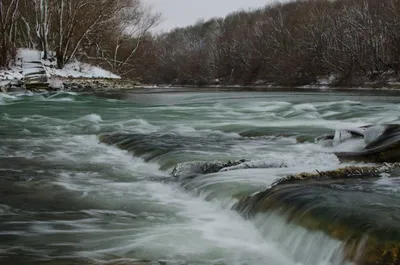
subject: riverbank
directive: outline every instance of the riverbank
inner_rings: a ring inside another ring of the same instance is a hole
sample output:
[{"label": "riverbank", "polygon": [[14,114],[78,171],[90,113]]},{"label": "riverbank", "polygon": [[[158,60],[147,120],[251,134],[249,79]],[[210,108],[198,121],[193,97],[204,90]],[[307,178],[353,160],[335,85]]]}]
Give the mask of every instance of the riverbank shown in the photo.
[{"label": "riverbank", "polygon": [[195,90],[240,91],[269,91],[273,90],[286,91],[313,91],[317,90],[324,91],[347,91],[351,90],[362,91],[400,91],[400,84],[395,83],[384,85],[374,85],[368,84],[360,86],[346,86],[318,85],[296,86],[292,87],[273,85],[209,85],[205,86],[185,85],[157,84],[159,85],[143,84],[135,80],[123,79],[97,78],[83,78],[53,77],[49,83],[40,84],[40,86],[31,85],[29,89],[26,88],[25,81],[20,79],[6,80],[0,80],[0,91],[4,93],[11,92],[19,92],[30,91],[34,92],[55,91],[61,90],[75,92],[115,92],[129,90],[138,90],[142,89],[151,90],[155,92],[166,92],[177,89],[190,92]]},{"label": "riverbank", "polygon": [[57,61],[51,56],[47,59],[43,59],[43,54],[41,51],[29,49],[19,49],[13,65],[5,70],[0,70],[0,92],[44,91],[65,90],[88,91],[114,88],[118,86],[119,88],[131,86],[135,83],[128,81],[120,81],[121,77],[97,66],[74,60],[66,64],[63,69],[57,69]]},{"label": "riverbank", "polygon": [[64,91],[83,92],[119,91],[127,90],[152,89],[156,92],[172,89],[186,89],[190,91],[197,90],[239,90],[258,91],[281,90],[296,90],[300,91],[309,90],[385,90],[400,90],[400,84],[393,76],[389,75],[374,82],[365,80],[362,85],[358,84],[350,85],[338,85],[333,77],[320,78],[316,83],[299,86],[286,86],[270,83],[260,80],[250,84],[225,84],[218,80],[213,83],[200,85],[196,84],[142,84],[136,80],[125,79],[99,67],[80,62],[76,60],[68,64],[62,69],[56,69],[56,60],[42,60],[40,51],[25,49],[20,49],[13,66],[9,69],[0,71],[0,92],[23,92],[28,91],[37,92],[66,90]]}]

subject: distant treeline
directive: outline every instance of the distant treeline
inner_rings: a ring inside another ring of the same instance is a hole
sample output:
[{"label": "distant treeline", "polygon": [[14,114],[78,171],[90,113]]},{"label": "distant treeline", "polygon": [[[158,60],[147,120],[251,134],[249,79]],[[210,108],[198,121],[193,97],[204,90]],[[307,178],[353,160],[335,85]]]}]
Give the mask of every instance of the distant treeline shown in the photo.
[{"label": "distant treeline", "polygon": [[331,76],[335,85],[357,84],[398,77],[400,68],[400,0],[301,0],[288,3],[271,5],[261,9],[249,12],[242,11],[231,14],[223,19],[213,19],[184,28],[179,28],[167,33],[146,40],[145,59],[140,62],[134,74],[148,82],[155,83],[195,84],[199,85],[217,83],[230,84],[251,84],[257,83],[288,85],[301,85],[315,83],[319,78]]},{"label": "distant treeline", "polygon": [[218,84],[272,84],[292,86],[316,83],[319,79],[329,77],[334,85],[362,84],[369,82],[382,82],[392,79],[399,79],[400,63],[400,0],[300,0],[287,3],[277,3],[258,10],[233,13],[224,18],[216,18],[184,28],[178,28],[166,33],[151,35],[148,31],[160,22],[160,16],[143,7],[139,0],[0,0],[0,68],[8,65],[15,55],[16,47],[36,48],[44,51],[44,57],[56,57],[60,68],[75,58],[99,65],[127,78],[140,79],[144,82],[195,85]]}]

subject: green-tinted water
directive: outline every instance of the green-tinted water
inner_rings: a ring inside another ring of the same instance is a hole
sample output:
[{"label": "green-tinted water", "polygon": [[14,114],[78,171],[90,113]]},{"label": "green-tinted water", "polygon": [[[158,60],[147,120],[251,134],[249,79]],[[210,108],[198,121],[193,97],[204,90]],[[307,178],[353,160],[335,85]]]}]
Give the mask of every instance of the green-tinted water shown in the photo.
[{"label": "green-tinted water", "polygon": [[[340,241],[318,232],[311,232],[294,225],[284,225],[284,221],[275,215],[264,220],[263,224],[246,220],[230,208],[237,198],[263,189],[278,177],[307,170],[336,168],[342,166],[332,152],[355,150],[362,146],[362,140],[352,140],[332,146],[314,142],[314,137],[343,128],[352,128],[368,124],[399,123],[400,97],[397,93],[341,92],[186,92],[150,93],[141,90],[141,93],[82,95],[71,93],[23,95],[0,95],[0,264],[131,264],[136,260],[161,260],[181,264],[277,264],[344,264]],[[284,164],[285,168],[241,169],[217,173],[181,183],[170,176],[171,169],[179,163],[194,161],[230,160],[245,159],[253,163]],[[99,143],[98,136],[110,133],[129,133],[134,142],[125,150]],[[374,185],[397,193],[398,183],[379,180]],[[266,227],[273,228],[265,232]]]}]

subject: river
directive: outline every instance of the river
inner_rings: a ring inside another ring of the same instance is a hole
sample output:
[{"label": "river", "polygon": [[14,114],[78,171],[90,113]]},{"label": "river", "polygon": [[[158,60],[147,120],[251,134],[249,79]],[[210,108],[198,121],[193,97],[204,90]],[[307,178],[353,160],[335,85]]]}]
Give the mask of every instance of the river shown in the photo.
[{"label": "river", "polygon": [[[119,264],[170,264],[235,265],[328,265],[351,264],[343,259],[342,242],[320,231],[312,231],[293,223],[288,223],[282,215],[270,213],[262,218],[246,219],[232,208],[239,198],[264,189],[276,179],[289,174],[313,170],[329,170],[348,165],[340,162],[333,152],[354,150],[360,147],[361,141],[349,141],[332,146],[313,141],[316,137],[343,128],[354,128],[365,124],[400,123],[400,93],[390,92],[346,91],[339,92],[291,91],[252,92],[248,91],[218,91],[208,90],[197,92],[172,90],[141,90],[137,92],[91,94],[62,93],[50,94],[0,95],[0,263],[9,265],[20,264]],[[239,159],[278,166],[271,168],[240,168],[181,180],[171,176],[172,169],[178,165],[184,166],[193,161],[223,161]],[[129,134],[136,138],[127,150],[101,143],[98,136],[115,133]],[[400,187],[400,183],[378,180],[375,184],[390,188]]]}]

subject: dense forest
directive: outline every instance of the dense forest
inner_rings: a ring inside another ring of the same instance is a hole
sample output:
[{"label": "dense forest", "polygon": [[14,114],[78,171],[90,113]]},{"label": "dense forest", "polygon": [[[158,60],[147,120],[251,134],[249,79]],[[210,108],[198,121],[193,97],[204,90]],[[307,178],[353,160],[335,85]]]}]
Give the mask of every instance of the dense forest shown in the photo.
[{"label": "dense forest", "polygon": [[276,4],[251,12],[239,12],[231,14],[223,19],[214,19],[185,28],[181,28],[154,38],[152,49],[153,57],[143,69],[148,69],[143,75],[151,82],[191,84],[208,84],[213,83],[240,84],[267,83],[286,85],[300,85],[314,83],[320,78],[331,76],[335,85],[355,84],[385,80],[388,75],[397,78],[400,68],[400,0],[305,0],[281,4]]},{"label": "dense forest", "polygon": [[[312,84],[328,76],[334,85],[360,84],[398,79],[400,68],[400,0],[300,0],[287,3],[276,3],[257,10],[232,13],[226,17],[199,22],[194,25],[160,34],[150,34],[149,30],[160,21],[160,16],[143,8],[139,1],[125,0],[114,1],[110,0],[70,0],[50,1],[55,6],[46,6],[49,16],[44,15],[39,5],[47,0],[20,1],[18,8],[18,0],[6,0],[6,4],[0,4],[1,32],[0,59],[11,59],[15,47],[26,46],[55,51],[61,66],[76,56],[98,64],[126,77],[152,83],[199,85],[212,84],[277,84],[290,86]],[[72,22],[79,24],[71,38],[68,34]],[[37,10],[36,16],[28,10]],[[36,6],[26,6],[36,2]]]}]

